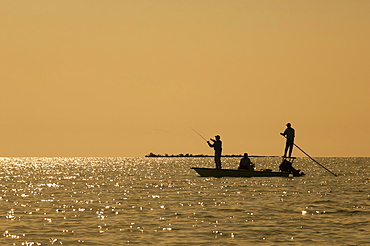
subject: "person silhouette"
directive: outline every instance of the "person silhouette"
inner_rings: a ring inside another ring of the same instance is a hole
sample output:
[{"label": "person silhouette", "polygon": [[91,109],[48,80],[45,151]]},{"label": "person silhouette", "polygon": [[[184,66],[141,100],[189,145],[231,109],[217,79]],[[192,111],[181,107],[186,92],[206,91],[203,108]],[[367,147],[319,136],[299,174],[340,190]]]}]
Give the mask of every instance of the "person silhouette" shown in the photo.
[{"label": "person silhouette", "polygon": [[214,160],[216,165],[217,170],[218,169],[221,169],[221,160],[222,146],[222,142],[219,135],[217,135],[215,136],[216,140],[212,139],[213,138],[209,139],[214,143],[210,143],[210,141],[207,141],[209,147],[214,148],[215,154]]},{"label": "person silhouette", "polygon": [[291,123],[287,123],[286,125],[287,127],[283,133],[279,133],[282,135],[285,137],[286,137],[286,144],[284,152],[284,156],[282,157],[287,157],[287,153],[288,153],[288,157],[291,157],[292,152],[294,144],[295,132],[295,130],[291,127]]},{"label": "person silhouette", "polygon": [[238,168],[239,170],[242,169],[248,170],[250,171],[254,171],[254,163],[253,165],[249,158],[248,153],[244,153],[244,157],[240,160],[240,164]]}]

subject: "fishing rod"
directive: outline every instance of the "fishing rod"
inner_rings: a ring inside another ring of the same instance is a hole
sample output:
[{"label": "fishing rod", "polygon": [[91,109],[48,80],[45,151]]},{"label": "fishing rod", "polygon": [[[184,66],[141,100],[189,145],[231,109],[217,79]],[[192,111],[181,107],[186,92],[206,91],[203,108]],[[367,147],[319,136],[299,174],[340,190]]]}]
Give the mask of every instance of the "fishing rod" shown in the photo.
[{"label": "fishing rod", "polygon": [[207,141],[203,136],[194,129],[190,127],[193,131],[203,139],[206,141]]},{"label": "fishing rod", "polygon": [[[313,161],[317,164],[319,165],[326,170],[332,174],[337,177],[339,175],[337,175],[318,162],[314,159],[302,149],[297,145],[294,143],[292,144],[296,147],[303,153]],[[282,135],[284,138],[288,138],[286,136]]]}]

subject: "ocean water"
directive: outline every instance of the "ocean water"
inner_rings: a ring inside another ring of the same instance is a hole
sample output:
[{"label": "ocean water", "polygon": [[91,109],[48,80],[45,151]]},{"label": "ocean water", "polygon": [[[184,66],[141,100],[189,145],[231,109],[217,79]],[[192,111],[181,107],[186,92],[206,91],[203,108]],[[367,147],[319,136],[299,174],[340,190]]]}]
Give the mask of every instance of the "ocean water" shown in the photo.
[{"label": "ocean water", "polygon": [[[305,172],[307,176],[292,178],[269,177],[237,178],[201,178],[191,167],[214,167],[213,158],[0,158],[0,245],[254,245],[370,245],[370,195],[369,188],[370,158],[317,158],[315,159],[339,176],[334,176],[307,158],[297,158],[294,166]],[[281,160],[277,158],[251,158],[258,168],[271,168],[277,171]],[[223,158],[223,168],[237,168],[239,158]]]}]

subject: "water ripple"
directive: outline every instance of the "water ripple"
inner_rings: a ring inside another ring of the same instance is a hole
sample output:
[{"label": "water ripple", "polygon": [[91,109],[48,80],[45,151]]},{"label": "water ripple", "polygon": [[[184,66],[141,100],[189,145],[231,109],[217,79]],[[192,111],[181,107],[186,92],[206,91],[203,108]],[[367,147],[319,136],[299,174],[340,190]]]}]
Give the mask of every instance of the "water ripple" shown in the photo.
[{"label": "water ripple", "polygon": [[[206,167],[213,167],[213,158],[0,158],[0,165],[0,228],[2,232],[1,245],[92,245],[143,244],[154,243],[158,245],[241,245],[252,244],[279,245],[304,245],[308,244],[323,245],[360,245],[368,242],[369,214],[370,199],[368,194],[370,158],[316,158],[329,168],[339,173],[339,177],[335,177],[321,168],[314,165],[306,158],[297,158],[296,166],[307,173],[306,177],[294,178],[200,178],[190,167],[200,165]],[[262,158],[255,161],[256,165],[277,170],[280,158]],[[238,158],[228,158],[224,160],[224,168],[237,168]]]}]

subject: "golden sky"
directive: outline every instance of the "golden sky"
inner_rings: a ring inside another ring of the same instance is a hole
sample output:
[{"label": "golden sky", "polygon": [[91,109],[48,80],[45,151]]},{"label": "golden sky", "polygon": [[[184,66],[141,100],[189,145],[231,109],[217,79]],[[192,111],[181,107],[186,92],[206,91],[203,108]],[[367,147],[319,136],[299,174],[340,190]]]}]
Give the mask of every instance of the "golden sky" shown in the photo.
[{"label": "golden sky", "polygon": [[[370,116],[369,105],[370,83],[370,0],[259,0],[100,0],[26,1],[0,0],[0,130],[0,156],[143,156],[149,152],[175,154],[179,153],[212,154],[212,150],[192,131],[190,126],[207,138],[220,134],[225,154],[283,155],[284,140],[279,134],[289,121],[296,130],[296,144],[313,156],[370,156]],[[295,149],[295,156],[304,156]]]}]

